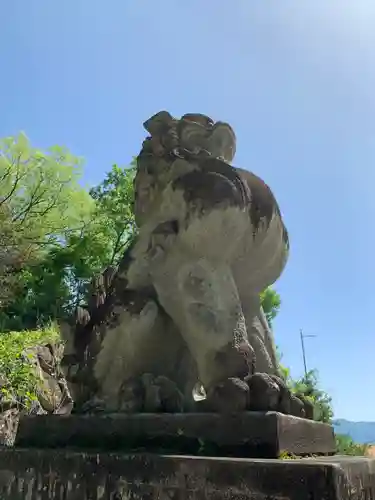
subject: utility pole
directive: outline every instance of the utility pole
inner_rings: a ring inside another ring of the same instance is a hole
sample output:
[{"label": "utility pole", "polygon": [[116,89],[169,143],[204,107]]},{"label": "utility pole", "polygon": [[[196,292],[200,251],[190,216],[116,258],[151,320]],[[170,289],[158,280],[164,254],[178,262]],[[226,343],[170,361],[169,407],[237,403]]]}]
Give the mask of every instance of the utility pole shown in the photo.
[{"label": "utility pole", "polygon": [[307,370],[306,355],[305,351],[304,338],[307,338],[316,337],[316,335],[309,335],[303,334],[303,332],[301,328],[300,330],[300,335],[302,351],[303,361],[304,366],[305,378],[307,378]]}]

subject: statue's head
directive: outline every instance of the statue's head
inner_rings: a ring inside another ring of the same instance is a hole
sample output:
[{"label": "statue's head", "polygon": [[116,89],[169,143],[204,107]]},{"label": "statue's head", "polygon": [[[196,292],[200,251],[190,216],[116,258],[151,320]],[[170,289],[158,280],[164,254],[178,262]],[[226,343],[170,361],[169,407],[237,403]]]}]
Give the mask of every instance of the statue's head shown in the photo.
[{"label": "statue's head", "polygon": [[153,153],[157,156],[163,156],[168,155],[180,157],[203,156],[209,156],[215,158],[220,158],[229,163],[233,160],[235,154],[236,144],[236,139],[234,131],[229,124],[219,121],[215,123],[211,118],[205,115],[196,113],[185,114],[179,119],[175,119],[167,111],[161,111],[150,118],[144,123],[144,127],[150,135],[146,140],[143,147],[153,146]]},{"label": "statue's head", "polygon": [[202,114],[186,114],[179,119],[175,119],[167,111],[161,111],[144,122],[144,127],[149,134],[142,144],[142,149],[137,159],[137,175],[135,181],[135,212],[138,224],[142,224],[154,208],[154,202],[157,195],[163,187],[171,178],[171,172],[175,170],[176,165],[175,161],[180,159],[190,162],[204,158],[219,158],[229,163],[233,160],[236,148],[236,139],[234,131],[229,124],[222,122],[215,122],[207,116]]}]

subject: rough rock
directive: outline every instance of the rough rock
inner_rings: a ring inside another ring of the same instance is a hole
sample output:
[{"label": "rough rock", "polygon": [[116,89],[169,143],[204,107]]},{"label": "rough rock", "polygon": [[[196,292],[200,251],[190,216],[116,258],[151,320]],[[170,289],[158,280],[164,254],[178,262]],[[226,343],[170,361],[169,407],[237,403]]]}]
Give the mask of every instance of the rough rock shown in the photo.
[{"label": "rough rock", "polygon": [[38,400],[42,408],[48,413],[69,414],[73,407],[73,401],[63,373],[60,367],[60,364],[63,352],[63,346],[45,345],[40,345],[26,351],[28,361],[34,365],[36,373],[40,382],[38,386]]},{"label": "rough rock", "polygon": [[20,416],[26,414],[42,415],[47,413],[54,414],[69,414],[73,407],[73,402],[65,379],[60,367],[60,363],[63,351],[62,346],[55,346],[48,344],[46,345],[41,345],[25,350],[24,355],[25,362],[31,363],[34,368],[36,376],[38,380],[37,401],[33,401],[30,408],[26,408],[21,401],[15,400],[7,400],[3,398],[0,401],[0,445],[11,446],[14,441]]},{"label": "rough rock", "polygon": [[14,443],[18,425],[19,419],[19,412],[17,409],[13,408],[4,411],[0,413],[0,446],[12,446]]}]

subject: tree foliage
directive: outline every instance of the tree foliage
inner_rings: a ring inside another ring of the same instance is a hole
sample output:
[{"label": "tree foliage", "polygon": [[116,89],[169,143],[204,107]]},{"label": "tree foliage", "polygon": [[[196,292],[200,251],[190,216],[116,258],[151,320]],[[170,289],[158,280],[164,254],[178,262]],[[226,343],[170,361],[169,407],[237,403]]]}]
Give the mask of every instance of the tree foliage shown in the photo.
[{"label": "tree foliage", "polygon": [[59,341],[59,334],[55,325],[52,324],[42,329],[33,331],[10,332],[0,334],[0,410],[6,408],[7,405],[23,408],[29,408],[33,401],[37,399],[40,381],[33,365],[28,359],[27,349],[40,345],[51,343],[55,343]]},{"label": "tree foliage", "polygon": [[89,191],[80,186],[82,161],[70,154],[67,149],[56,146],[44,152],[32,147],[24,134],[0,140],[0,327],[3,331],[28,329],[47,324],[51,319],[64,317],[71,314],[73,308],[86,298],[88,284],[93,276],[109,264],[116,264],[134,235],[136,230],[132,208],[134,167],[126,169],[114,165],[100,184]]},{"label": "tree foliage", "polygon": [[32,147],[24,134],[20,134],[16,137],[10,137],[0,141],[0,207],[2,216],[7,222],[7,231],[12,233],[23,246],[27,246],[29,252],[36,252],[67,237],[70,232],[79,230],[85,223],[94,205],[87,191],[80,186],[79,181],[82,171],[82,161],[70,154],[67,149],[55,146],[44,152]]},{"label": "tree foliage", "polygon": [[314,418],[315,420],[327,423],[331,422],[333,416],[332,399],[328,394],[319,388],[319,379],[317,370],[311,370],[306,375],[301,378],[291,382],[291,387],[293,392],[298,395],[304,396],[312,402],[314,406]]},{"label": "tree foliage", "polygon": [[103,182],[95,188],[91,189],[90,194],[96,202],[96,221],[97,228],[101,233],[106,244],[106,264],[117,264],[136,232],[136,228],[133,210],[134,195],[133,190],[133,183],[135,172],[134,166],[124,169],[114,165],[106,176]]},{"label": "tree foliage", "polygon": [[336,453],[341,455],[360,456],[366,456],[369,446],[367,444],[363,444],[355,443],[351,437],[346,435],[340,434],[335,434],[336,442]]},{"label": "tree foliage", "polygon": [[280,309],[281,304],[281,300],[280,295],[271,287],[267,287],[260,295],[260,299],[262,307],[270,328],[272,327],[272,323],[274,319],[278,313]]},{"label": "tree foliage", "polygon": [[297,379],[292,378],[290,369],[282,364],[282,354],[278,351],[279,372],[282,377],[291,391],[298,396],[302,396],[313,404],[314,408],[314,420],[328,423],[331,422],[333,416],[332,399],[326,392],[320,389],[320,384],[317,370],[311,370],[305,375]]},{"label": "tree foliage", "polygon": [[122,168],[114,165],[102,182],[96,187],[90,190],[90,195],[95,204],[90,220],[79,233],[72,233],[67,240],[66,244],[51,250],[44,264],[44,279],[56,277],[55,287],[56,297],[63,297],[63,302],[59,305],[60,315],[71,314],[73,308],[85,301],[88,291],[88,286],[93,276],[99,273],[109,265],[117,265],[127,247],[136,233],[136,228],[132,209],[134,168]]},{"label": "tree foliage", "polygon": [[80,231],[87,223],[94,207],[94,202],[87,191],[78,183],[81,173],[82,161],[70,154],[68,150],[55,146],[44,152],[32,147],[24,134],[20,134],[16,137],[10,137],[0,141],[0,283],[1,287],[0,306],[2,324],[4,320],[4,310],[10,308],[8,315],[14,316],[13,303],[29,297],[26,284],[30,279],[30,273],[34,274],[40,263],[54,247],[63,245],[71,235]]}]

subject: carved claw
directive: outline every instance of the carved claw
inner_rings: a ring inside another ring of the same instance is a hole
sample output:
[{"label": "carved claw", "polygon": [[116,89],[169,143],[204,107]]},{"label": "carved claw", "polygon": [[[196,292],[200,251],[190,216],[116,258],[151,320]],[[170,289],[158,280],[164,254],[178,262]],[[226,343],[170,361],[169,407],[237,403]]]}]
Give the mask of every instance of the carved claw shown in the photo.
[{"label": "carved claw", "polygon": [[163,412],[170,413],[179,413],[183,412],[184,408],[184,398],[182,394],[175,383],[166,377],[160,376],[156,378],[154,383],[159,387],[159,392],[161,403],[161,407]]},{"label": "carved claw", "polygon": [[279,377],[275,375],[271,375],[264,373],[256,373],[246,378],[246,380],[249,385],[250,394],[249,399],[249,409],[255,411],[278,411],[282,413],[312,419],[313,411],[311,403],[298,397],[290,391],[285,382]]},{"label": "carved claw", "polygon": [[166,377],[162,376],[155,377],[153,374],[145,373],[139,378],[130,380],[123,386],[120,404],[120,411],[129,412],[137,412],[156,413],[160,412],[173,413],[179,413],[183,411],[184,407],[184,398],[182,394],[175,383]]},{"label": "carved claw", "polygon": [[245,411],[249,404],[249,387],[246,382],[238,378],[228,378],[207,391],[207,399],[205,405],[208,411],[212,411],[222,413],[229,413]]},{"label": "carved claw", "polygon": [[101,413],[105,411],[105,405],[104,401],[96,397],[95,397],[83,403],[83,404],[79,412],[80,413],[88,414]]},{"label": "carved claw", "polygon": [[280,388],[276,381],[269,375],[265,373],[256,373],[247,378],[250,391],[250,400],[249,409],[255,411],[277,411],[279,406],[280,397],[281,393]]}]

